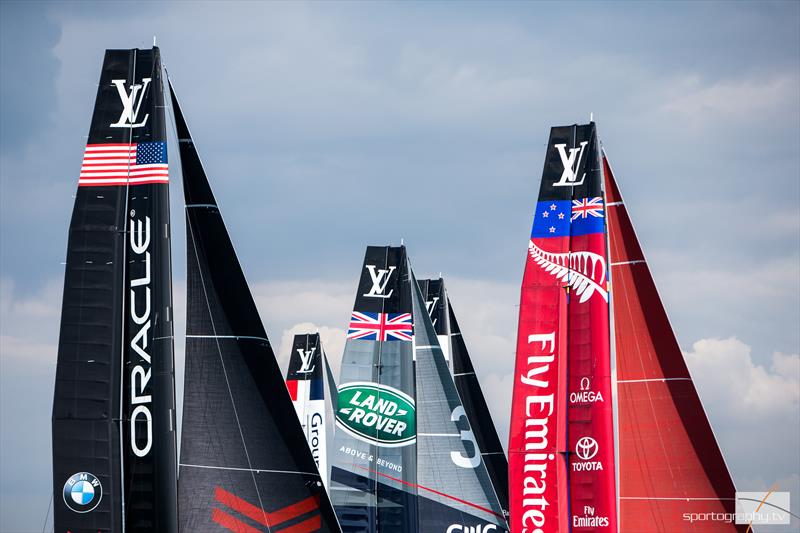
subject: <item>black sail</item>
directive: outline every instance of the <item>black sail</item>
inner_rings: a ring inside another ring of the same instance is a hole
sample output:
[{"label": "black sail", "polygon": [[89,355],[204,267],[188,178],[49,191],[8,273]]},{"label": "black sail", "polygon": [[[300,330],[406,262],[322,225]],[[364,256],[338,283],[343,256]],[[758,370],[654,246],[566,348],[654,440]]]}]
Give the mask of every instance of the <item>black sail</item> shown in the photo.
[{"label": "black sail", "polygon": [[276,360],[179,106],[171,90],[181,157],[186,208],[187,246],[187,311],[186,366],[181,445],[179,487],[180,530],[185,532],[254,531],[339,531],[336,518],[304,436]]},{"label": "black sail", "polygon": [[56,532],[141,531],[177,531],[174,372],[167,150],[160,54],[157,48],[149,50],[106,50],[69,232],[52,421],[54,505],[54,528]]},{"label": "black sail", "polygon": [[445,354],[449,354],[449,358],[456,387],[479,446],[485,464],[501,507],[506,514],[508,510],[508,462],[470,357],[443,279],[419,280],[419,285],[438,338]]}]

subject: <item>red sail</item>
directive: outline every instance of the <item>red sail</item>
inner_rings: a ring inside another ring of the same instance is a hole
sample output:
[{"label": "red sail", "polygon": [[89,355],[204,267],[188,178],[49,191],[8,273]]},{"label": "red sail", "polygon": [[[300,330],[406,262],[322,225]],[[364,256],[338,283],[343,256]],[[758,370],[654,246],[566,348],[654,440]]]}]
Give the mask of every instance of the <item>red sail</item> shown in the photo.
[{"label": "red sail", "polygon": [[744,527],[712,519],[688,521],[692,513],[733,513],[735,509],[735,488],[685,363],[606,158],[604,157],[610,250],[613,307],[616,345],[619,424],[620,532],[665,532],[744,531]]}]

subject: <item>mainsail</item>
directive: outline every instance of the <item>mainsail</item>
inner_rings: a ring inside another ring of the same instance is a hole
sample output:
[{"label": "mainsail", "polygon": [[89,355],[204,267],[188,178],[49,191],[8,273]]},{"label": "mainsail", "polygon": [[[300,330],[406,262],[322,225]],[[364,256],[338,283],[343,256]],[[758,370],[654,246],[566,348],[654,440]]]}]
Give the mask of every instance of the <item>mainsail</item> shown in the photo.
[{"label": "mainsail", "polygon": [[53,452],[54,524],[55,532],[142,531],[177,531],[176,498],[176,446],[167,151],[161,63],[159,49],[106,50],[88,141],[81,169],[69,233],[52,423]]},{"label": "mainsail", "polygon": [[508,507],[508,462],[470,357],[443,280],[439,279],[420,280],[419,285],[439,341],[446,358],[449,352],[454,381],[461,401],[465,410],[501,508],[507,513]]},{"label": "mainsail", "polygon": [[171,90],[183,172],[188,247],[186,365],[181,446],[179,488],[180,529],[186,532],[215,532],[222,528],[237,532],[274,531],[308,532],[315,531],[339,531],[336,518],[295,413],[280,371],[177,100]]},{"label": "mainsail", "polygon": [[343,532],[367,532],[404,533],[417,530],[416,447],[416,413],[412,342],[412,288],[404,247],[369,247],[366,252],[341,364],[332,465],[331,478],[331,495]]},{"label": "mainsail", "polygon": [[319,334],[299,334],[294,336],[287,373],[286,384],[310,449],[324,483],[328,484],[326,423],[327,419],[325,400],[324,374],[328,372],[324,368],[326,361]]},{"label": "mainsail", "polygon": [[491,481],[477,440],[443,354],[424,298],[409,267],[412,283],[412,310],[414,325],[414,348],[416,383],[417,427],[417,447],[418,531],[431,532],[470,532],[507,531],[506,520]]},{"label": "mainsail", "polygon": [[510,507],[512,532],[521,532],[530,528],[551,531],[587,528],[597,531],[616,530],[613,428],[612,420],[608,334],[608,295],[601,169],[595,128],[594,124],[552,128],[533,225],[522,286],[509,446]]},{"label": "mainsail", "polygon": [[604,156],[612,280],[614,284],[612,301],[616,347],[619,431],[620,529],[626,531],[676,532],[681,531],[745,531],[745,527],[712,520],[687,522],[684,513],[735,513],[735,488],[687,368],[608,162]]}]

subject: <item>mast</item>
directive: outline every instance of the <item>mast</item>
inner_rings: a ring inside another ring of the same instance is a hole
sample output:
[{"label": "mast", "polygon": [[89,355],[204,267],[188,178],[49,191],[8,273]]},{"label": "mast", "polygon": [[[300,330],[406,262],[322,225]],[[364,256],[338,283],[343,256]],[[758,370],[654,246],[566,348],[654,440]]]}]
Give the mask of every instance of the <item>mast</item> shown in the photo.
[{"label": "mast", "polygon": [[187,315],[186,360],[179,487],[180,529],[186,532],[217,532],[222,528],[232,531],[341,531],[300,425],[276,360],[174,92],[171,91],[183,172],[187,235]]},{"label": "mast", "polygon": [[568,284],[568,321],[567,325],[568,361],[567,369],[569,469],[570,522],[573,531],[617,532],[615,461],[610,355],[608,279],[605,215],[602,193],[603,177],[595,123],[574,127],[577,137],[573,146],[583,151],[576,156],[585,158],[585,166],[572,188],[571,205],[564,206],[569,218],[569,270],[566,280]]},{"label": "mast", "polygon": [[327,415],[325,406],[324,375],[323,367],[325,358],[319,334],[299,334],[294,336],[287,372],[286,384],[306,439],[319,472],[326,486],[328,482],[327,449]]},{"label": "mast", "polygon": [[644,530],[661,532],[702,531],[745,531],[745,527],[716,521],[697,521],[690,523],[683,518],[685,513],[735,513],[735,488],[681,352],[608,161],[603,153],[613,287],[613,307],[615,331],[619,430],[620,529],[624,531]]},{"label": "mast", "polygon": [[337,401],[335,442],[331,473],[331,496],[344,532],[362,532],[403,533],[418,530],[416,477],[417,467],[415,383],[412,347],[412,288],[407,264],[405,247],[370,247],[366,251],[342,360]]},{"label": "mast", "polygon": [[167,152],[160,51],[155,47],[150,50],[106,50],[69,233],[53,411],[53,455],[54,523],[56,532],[177,530],[174,372]]},{"label": "mast", "polygon": [[413,277],[413,273],[409,265],[412,281],[412,305],[415,328],[414,333],[416,380],[416,400],[419,407],[417,419],[417,479],[419,520],[418,531],[467,532],[507,531],[506,520],[489,476],[477,439],[457,390],[429,315],[430,307]]},{"label": "mast", "polygon": [[508,462],[470,357],[443,279],[419,281],[420,289],[425,300],[440,344],[449,347],[454,382],[479,448],[499,503],[504,513],[508,514]]}]

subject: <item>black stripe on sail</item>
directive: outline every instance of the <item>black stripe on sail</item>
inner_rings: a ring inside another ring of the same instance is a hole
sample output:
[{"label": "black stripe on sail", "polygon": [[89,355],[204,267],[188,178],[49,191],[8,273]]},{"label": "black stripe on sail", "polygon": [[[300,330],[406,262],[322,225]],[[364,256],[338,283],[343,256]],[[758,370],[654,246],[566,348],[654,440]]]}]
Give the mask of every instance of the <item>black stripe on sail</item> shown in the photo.
[{"label": "black stripe on sail", "polygon": [[171,90],[182,161],[187,221],[187,332],[185,390],[183,410],[179,488],[180,530],[187,532],[215,532],[221,529],[242,530],[250,527],[262,530],[295,526],[310,531],[339,531],[337,521],[305,439],[272,349],[175,96]]}]

